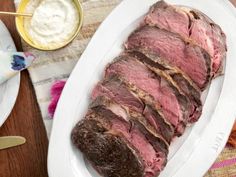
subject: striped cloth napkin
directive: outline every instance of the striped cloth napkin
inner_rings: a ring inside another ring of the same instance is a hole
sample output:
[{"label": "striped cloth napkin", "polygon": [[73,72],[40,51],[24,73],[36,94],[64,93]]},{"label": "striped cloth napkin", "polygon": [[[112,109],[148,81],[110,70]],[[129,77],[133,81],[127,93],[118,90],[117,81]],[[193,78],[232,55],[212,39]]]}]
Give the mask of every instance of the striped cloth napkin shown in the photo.
[{"label": "striped cloth napkin", "polygon": [[[81,0],[83,6],[84,12],[84,23],[80,33],[76,39],[68,46],[62,49],[55,51],[45,52],[34,49],[22,41],[24,51],[33,53],[37,59],[32,66],[28,69],[30,74],[31,79],[36,93],[37,98],[45,125],[48,136],[50,136],[51,128],[53,120],[52,119],[48,112],[48,107],[52,98],[51,99],[50,89],[55,81],[62,80],[66,81],[74,67],[90,40],[97,28],[100,24],[111,11],[115,6],[121,2],[121,0]],[[236,149],[229,148],[225,148],[215,163],[206,175],[206,177],[231,177],[236,176]],[[20,0],[15,0],[16,7]],[[33,1],[42,1],[40,0],[30,0]],[[54,89],[58,89],[57,85]]]}]

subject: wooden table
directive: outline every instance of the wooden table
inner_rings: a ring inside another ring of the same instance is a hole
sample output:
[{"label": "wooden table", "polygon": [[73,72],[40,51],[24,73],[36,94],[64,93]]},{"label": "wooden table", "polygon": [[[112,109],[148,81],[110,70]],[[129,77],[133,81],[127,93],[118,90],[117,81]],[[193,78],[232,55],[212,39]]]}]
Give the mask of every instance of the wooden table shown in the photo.
[{"label": "wooden table", "polygon": [[[10,116],[0,130],[0,136],[9,135],[19,135],[23,136],[27,139],[27,143],[24,145],[6,150],[0,151],[0,177],[47,177],[47,154],[48,142],[45,129],[41,117],[39,108],[36,101],[36,97],[27,71],[23,71],[21,76],[21,80],[20,91],[14,108]],[[20,39],[15,28],[14,17],[0,16],[1,20],[5,23],[9,30],[16,44],[18,50],[21,51],[22,49]],[[0,10],[9,11],[15,11],[13,0],[0,0]]]},{"label": "wooden table", "polygon": [[[46,132],[44,127],[40,113],[39,108],[36,101],[36,97],[27,71],[23,71],[21,77],[21,83],[19,95],[14,108],[10,116],[0,130],[0,136],[9,135],[19,135],[23,136],[27,139],[27,143],[25,145],[13,148],[6,150],[0,151],[0,177],[47,177],[47,155],[48,141],[46,136]],[[10,31],[16,44],[18,50],[21,51],[22,49],[20,39],[16,31],[13,17],[4,16],[0,16],[0,18],[6,25]],[[13,0],[0,0],[0,10],[9,11],[15,11],[14,7]],[[230,1],[236,5],[236,0],[230,0]]]}]

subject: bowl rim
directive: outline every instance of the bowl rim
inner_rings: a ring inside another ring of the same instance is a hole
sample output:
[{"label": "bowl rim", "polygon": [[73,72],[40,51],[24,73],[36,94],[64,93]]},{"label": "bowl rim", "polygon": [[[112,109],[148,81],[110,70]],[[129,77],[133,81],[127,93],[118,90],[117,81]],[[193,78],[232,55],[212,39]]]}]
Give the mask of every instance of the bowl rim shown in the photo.
[{"label": "bowl rim", "polygon": [[[72,36],[61,45],[60,46],[52,47],[53,48],[47,47],[47,48],[40,45],[34,44],[27,41],[27,38],[26,40],[23,33],[19,28],[19,26],[22,25],[20,22],[19,18],[23,18],[21,17],[15,17],[15,22],[17,31],[21,38],[30,46],[36,49],[43,51],[52,51],[60,49],[65,47],[73,41],[78,35],[82,27],[84,19],[84,12],[83,7],[80,1],[81,0],[72,0],[75,5],[78,12],[79,20],[78,26],[76,30]],[[25,4],[25,0],[21,0],[19,4],[16,12],[20,13],[20,7],[24,6]]]}]

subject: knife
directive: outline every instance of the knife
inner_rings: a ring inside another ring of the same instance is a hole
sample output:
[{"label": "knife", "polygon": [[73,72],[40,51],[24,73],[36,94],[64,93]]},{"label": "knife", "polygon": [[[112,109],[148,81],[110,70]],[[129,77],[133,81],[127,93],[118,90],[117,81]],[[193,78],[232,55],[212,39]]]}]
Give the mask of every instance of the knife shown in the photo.
[{"label": "knife", "polygon": [[0,150],[1,150],[17,146],[24,144],[26,141],[27,140],[23,137],[19,136],[3,136],[5,137],[0,137]]}]

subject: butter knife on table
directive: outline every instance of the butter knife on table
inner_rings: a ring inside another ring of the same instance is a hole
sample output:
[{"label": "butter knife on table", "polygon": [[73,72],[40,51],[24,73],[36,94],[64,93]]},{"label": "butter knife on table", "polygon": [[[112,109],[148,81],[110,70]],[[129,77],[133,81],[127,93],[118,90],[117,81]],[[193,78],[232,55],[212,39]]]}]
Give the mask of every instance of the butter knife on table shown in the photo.
[{"label": "butter knife on table", "polygon": [[26,142],[26,139],[24,137],[18,136],[3,136],[5,137],[0,137],[0,150],[1,150],[17,146],[22,145]]}]

